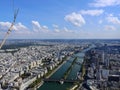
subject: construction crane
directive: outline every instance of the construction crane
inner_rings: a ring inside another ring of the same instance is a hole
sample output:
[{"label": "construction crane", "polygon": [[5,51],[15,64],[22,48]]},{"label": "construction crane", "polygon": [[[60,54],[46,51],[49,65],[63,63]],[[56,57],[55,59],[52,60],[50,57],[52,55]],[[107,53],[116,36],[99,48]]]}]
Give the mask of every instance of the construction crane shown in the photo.
[{"label": "construction crane", "polygon": [[[17,9],[15,10],[14,8],[14,16],[13,22],[12,22],[10,27],[6,33],[0,45],[0,50],[4,44],[6,41],[6,40],[13,29],[13,27],[15,24],[16,19],[19,11],[19,9]],[[14,5],[13,3],[13,9],[14,7]]]}]

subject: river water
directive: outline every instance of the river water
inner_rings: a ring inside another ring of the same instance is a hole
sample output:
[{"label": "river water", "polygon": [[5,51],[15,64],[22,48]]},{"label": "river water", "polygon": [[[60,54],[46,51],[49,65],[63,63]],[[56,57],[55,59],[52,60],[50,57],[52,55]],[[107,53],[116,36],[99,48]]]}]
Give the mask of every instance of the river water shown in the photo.
[{"label": "river water", "polygon": [[[63,65],[63,66],[56,71],[50,78],[53,79],[61,79],[66,71],[69,67],[71,64],[71,63],[77,55],[78,57],[76,61],[77,62],[82,63],[84,58],[85,52],[94,47],[95,46],[92,46],[86,49],[81,52],[74,55],[75,57],[72,57],[64,64]],[[46,82],[37,90],[66,90],[72,86],[74,84],[70,83],[66,83],[62,84],[55,82]],[[75,63],[72,69],[67,78],[68,79],[76,79],[77,75],[77,72],[80,71],[81,67],[81,65],[80,65],[76,63]]]}]

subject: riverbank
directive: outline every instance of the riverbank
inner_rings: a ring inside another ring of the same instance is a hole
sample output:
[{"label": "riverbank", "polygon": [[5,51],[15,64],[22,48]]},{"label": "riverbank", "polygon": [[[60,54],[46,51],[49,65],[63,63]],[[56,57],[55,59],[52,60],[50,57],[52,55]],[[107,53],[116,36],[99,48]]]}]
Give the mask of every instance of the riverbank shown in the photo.
[{"label": "riverbank", "polygon": [[68,58],[65,60],[59,65],[54,69],[53,70],[48,76],[45,77],[48,78],[52,76],[60,67],[61,69],[61,66],[65,64],[67,61],[68,59],[69,61],[70,57],[66,57]]},{"label": "riverbank", "polygon": [[81,66],[81,75],[79,81],[79,82],[74,83],[74,85],[67,90],[80,90],[81,87],[84,81],[85,70],[84,63],[84,61]]},{"label": "riverbank", "polygon": [[[64,61],[59,64],[61,65],[59,65],[52,70],[53,71],[48,72],[48,75],[45,76],[45,78],[49,78],[50,77],[60,68],[61,68],[61,66],[65,64],[67,61],[68,59],[69,61],[70,57],[67,57]],[[34,85],[35,90],[41,87],[44,83],[44,81],[42,79],[41,82],[35,86]]]},{"label": "riverbank", "polygon": [[63,79],[66,79],[69,74],[71,71],[74,65],[76,60],[77,60],[77,57],[75,57],[75,58],[68,69],[67,70],[64,74]]}]

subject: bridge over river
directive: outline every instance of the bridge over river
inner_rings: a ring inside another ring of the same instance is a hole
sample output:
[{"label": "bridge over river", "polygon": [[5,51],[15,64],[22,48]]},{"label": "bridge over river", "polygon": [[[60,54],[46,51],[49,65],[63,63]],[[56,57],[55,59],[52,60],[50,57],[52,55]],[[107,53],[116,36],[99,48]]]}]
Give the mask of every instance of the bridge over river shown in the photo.
[{"label": "bridge over river", "polygon": [[77,79],[73,80],[61,79],[52,79],[48,78],[50,79],[44,79],[44,82],[57,82],[62,83],[60,82],[67,83],[73,83],[81,81]]}]

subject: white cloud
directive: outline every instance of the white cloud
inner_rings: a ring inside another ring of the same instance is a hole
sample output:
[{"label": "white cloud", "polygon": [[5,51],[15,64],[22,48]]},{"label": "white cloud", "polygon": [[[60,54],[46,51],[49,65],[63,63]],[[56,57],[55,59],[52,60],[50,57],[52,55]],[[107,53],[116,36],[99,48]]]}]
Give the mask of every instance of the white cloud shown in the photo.
[{"label": "white cloud", "polygon": [[90,6],[98,7],[102,7],[111,6],[120,5],[120,0],[94,0],[94,2],[89,4],[91,5]]},{"label": "white cloud", "polygon": [[32,24],[39,28],[41,28],[41,27],[38,21],[32,21]]},{"label": "white cloud", "polygon": [[103,20],[99,20],[99,22],[97,23],[102,24],[103,22]]},{"label": "white cloud", "polygon": [[44,29],[48,29],[48,27],[44,25],[43,28]]},{"label": "white cloud", "polygon": [[116,28],[115,27],[110,25],[106,25],[105,27],[104,25],[104,30],[116,30]]},{"label": "white cloud", "polygon": [[19,31],[20,30],[28,30],[28,28],[21,23],[17,23],[14,27],[14,29]]},{"label": "white cloud", "polygon": [[69,28],[64,27],[64,31],[67,32],[72,32],[74,31],[67,29]]},{"label": "white cloud", "polygon": [[55,28],[58,28],[59,26],[55,24],[51,25]]},{"label": "white cloud", "polygon": [[39,22],[37,21],[32,21],[33,30],[36,32],[44,31],[43,32],[49,31],[47,26],[43,25],[45,26],[41,26]]},{"label": "white cloud", "polygon": [[11,25],[11,23],[9,22],[0,22],[0,31],[3,30],[7,30]]},{"label": "white cloud", "polygon": [[38,21],[32,21],[33,30],[36,32],[39,32],[41,28],[41,27]]},{"label": "white cloud", "polygon": [[118,17],[114,17],[113,15],[110,15],[106,18],[108,22],[115,24],[120,24],[120,19],[119,21]]},{"label": "white cloud", "polygon": [[64,19],[69,22],[76,26],[80,27],[81,26],[85,24],[85,21],[81,14],[78,14],[74,12],[73,13],[66,15]]},{"label": "white cloud", "polygon": [[49,31],[48,27],[44,25],[43,27],[42,25],[42,31],[43,29],[46,33],[47,32]]},{"label": "white cloud", "polygon": [[[104,31],[104,33],[102,32],[95,32],[84,30],[82,32],[81,28],[80,30],[71,30],[66,27],[60,28],[54,28],[54,30],[50,30],[49,29],[47,26],[44,26],[40,25],[38,21],[34,21],[33,23],[32,21],[32,25],[33,25],[38,28],[40,28],[40,31],[41,29],[44,31],[42,31],[37,32],[33,30],[34,28],[31,29],[27,27],[21,23],[16,23],[16,25],[14,27],[17,29],[12,32],[11,33],[9,38],[17,38],[15,39],[19,38],[24,39],[24,38],[29,39],[54,39],[54,38],[58,39],[62,38],[60,39],[66,39],[73,38],[73,39],[77,38],[75,39],[80,38],[98,38],[96,37],[100,38],[102,37],[102,38],[106,37],[110,38],[114,37],[112,38],[116,38],[118,37],[119,39],[119,30],[116,30],[117,29],[113,26],[108,25],[104,26],[104,30],[115,30],[113,31],[112,31],[108,33],[108,31]],[[2,23],[0,22],[0,29],[1,29],[1,27],[5,29],[3,30],[0,30],[0,39],[1,38],[3,38],[6,32],[7,31],[3,31],[8,29],[11,24],[10,22],[2,22]],[[47,33],[46,29],[49,30],[50,31],[48,31]]]},{"label": "white cloud", "polygon": [[64,31],[67,32],[69,32],[69,30],[65,27],[64,26]]},{"label": "white cloud", "polygon": [[58,33],[58,32],[61,33],[70,33],[74,31],[72,30],[70,30],[66,27],[65,27],[61,29],[59,28],[55,28],[54,31]]},{"label": "white cloud", "polygon": [[80,13],[84,15],[85,15],[98,16],[102,14],[103,14],[104,10],[100,9],[101,10],[94,9],[96,10],[81,10]]},{"label": "white cloud", "polygon": [[[20,22],[18,23],[13,26],[13,30],[19,31],[24,30],[28,30],[28,28],[21,23]],[[0,22],[0,30],[8,30],[10,28],[11,24],[10,22]]]},{"label": "white cloud", "polygon": [[[23,38],[24,36],[24,38],[31,34],[32,33],[26,26],[19,22],[20,23],[16,23],[13,27],[13,29],[10,35],[11,38]],[[0,35],[1,33],[0,38],[3,38],[8,29],[10,28],[11,24],[10,22],[0,22]],[[3,34],[2,35],[2,33],[3,33]]]},{"label": "white cloud", "polygon": [[58,33],[59,32],[61,31],[58,29],[54,29],[54,31]]}]

